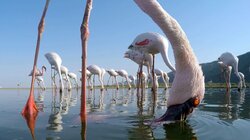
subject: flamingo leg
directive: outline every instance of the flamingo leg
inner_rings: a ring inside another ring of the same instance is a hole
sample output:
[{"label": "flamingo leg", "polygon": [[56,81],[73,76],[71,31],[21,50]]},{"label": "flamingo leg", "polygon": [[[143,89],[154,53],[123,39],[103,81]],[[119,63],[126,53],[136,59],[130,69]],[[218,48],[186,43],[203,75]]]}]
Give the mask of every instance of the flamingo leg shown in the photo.
[{"label": "flamingo leg", "polygon": [[114,77],[115,79],[117,89],[119,89],[119,86],[116,76]]},{"label": "flamingo leg", "polygon": [[152,81],[153,86],[153,90],[152,88],[154,95],[156,93],[156,89],[155,80],[156,76],[155,78],[154,68],[155,70],[154,66],[155,60],[155,55],[153,53],[152,57],[153,55],[153,60],[152,71],[153,83]]},{"label": "flamingo leg", "polygon": [[42,34],[42,33],[44,30],[44,20],[48,7],[50,0],[47,0],[45,5],[41,19],[39,23],[38,30],[38,35],[36,47],[35,58],[34,57],[33,71],[31,83],[31,85],[29,97],[27,101],[25,106],[22,111],[22,114],[26,121],[31,133],[33,139],[35,139],[34,129],[35,127],[36,118],[38,114],[38,110],[35,103],[34,98],[34,89],[35,75],[35,71],[37,63],[39,51],[40,45],[40,41]]},{"label": "flamingo leg", "polygon": [[111,77],[112,76],[110,76],[107,82],[107,86],[106,89],[107,91],[108,84]]},{"label": "flamingo leg", "polygon": [[87,0],[84,15],[83,20],[81,26],[81,33],[82,51],[82,84],[81,88],[82,86],[81,95],[82,93],[81,100],[81,113],[80,111],[82,125],[85,124],[86,124],[86,118],[87,120],[86,113],[86,79],[86,73],[87,55],[87,42],[89,35],[88,23],[90,14],[92,7],[92,0]]}]

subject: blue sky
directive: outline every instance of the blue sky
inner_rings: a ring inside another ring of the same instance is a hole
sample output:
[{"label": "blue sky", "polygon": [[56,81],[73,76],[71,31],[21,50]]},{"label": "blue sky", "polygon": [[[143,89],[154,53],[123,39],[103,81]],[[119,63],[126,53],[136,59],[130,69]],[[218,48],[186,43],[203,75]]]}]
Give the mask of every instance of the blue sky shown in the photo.
[{"label": "blue sky", "polygon": [[[162,0],[158,0],[162,5],[172,16],[176,18],[186,33],[189,39],[195,53],[200,63],[210,62],[215,60],[224,52],[229,51],[236,55],[242,54],[250,50],[250,30],[249,26],[250,20],[249,16],[250,12],[250,0]],[[90,19],[90,36],[88,46],[88,64],[95,64],[105,68],[124,69],[130,73],[135,75],[137,69],[137,65],[129,60],[123,58],[123,55],[129,45],[138,34],[145,32],[157,32],[162,33],[158,26],[146,15],[140,10],[132,0],[94,0],[93,7]],[[37,35],[37,26],[40,19],[45,2],[45,0],[33,1],[35,0],[13,1],[6,1],[0,1],[0,15],[1,19],[0,26],[0,86],[5,87],[16,87],[17,83],[21,83],[21,87],[29,87],[31,78],[27,76],[30,72],[32,68]],[[63,58],[63,65],[67,66],[69,70],[80,75],[78,71],[81,66],[81,52],[80,25],[82,21],[85,5],[85,1],[81,0],[75,0],[71,1],[65,0],[51,0],[51,2],[46,16],[45,31],[42,36],[41,45],[38,63],[39,68],[43,65],[47,66],[48,70],[44,77],[46,85],[50,85],[50,66],[44,56],[45,53],[53,51],[58,53]],[[156,59],[156,67],[168,72],[170,71],[165,65],[159,54]],[[173,53],[170,46],[169,51],[169,56],[172,63],[174,63]],[[105,79],[109,78],[106,73]]]}]

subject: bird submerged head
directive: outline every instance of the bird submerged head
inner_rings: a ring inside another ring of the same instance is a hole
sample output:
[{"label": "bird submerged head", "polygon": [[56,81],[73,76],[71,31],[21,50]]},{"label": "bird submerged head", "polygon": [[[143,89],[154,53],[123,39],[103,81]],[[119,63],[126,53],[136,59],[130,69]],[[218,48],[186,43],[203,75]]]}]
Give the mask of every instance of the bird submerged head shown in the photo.
[{"label": "bird submerged head", "polygon": [[156,120],[155,120],[156,122],[167,121],[181,121],[186,120],[187,116],[191,113],[193,112],[194,108],[198,106],[200,102],[200,101],[199,97],[194,97],[187,100],[187,101],[181,104],[180,104],[169,106],[166,112],[163,116]]}]

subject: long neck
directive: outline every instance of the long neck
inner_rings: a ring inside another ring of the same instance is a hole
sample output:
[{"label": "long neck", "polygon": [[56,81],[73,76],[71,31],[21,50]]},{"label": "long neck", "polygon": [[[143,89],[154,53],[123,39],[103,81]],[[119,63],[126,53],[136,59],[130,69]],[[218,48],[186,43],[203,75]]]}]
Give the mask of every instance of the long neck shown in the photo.
[{"label": "long neck", "polygon": [[146,14],[150,16],[155,23],[160,27],[165,34],[169,40],[173,49],[175,58],[176,66],[176,72],[173,84],[170,93],[171,91],[168,101],[168,106],[175,104],[182,103],[189,99],[190,97],[199,96],[200,100],[202,100],[204,95],[204,77],[198,62],[193,52],[185,33],[184,32],[176,20],[169,15],[161,6],[156,0],[134,0],[137,4]]},{"label": "long neck", "polygon": [[41,76],[43,76],[45,71],[45,69],[46,68],[42,67],[42,71]]},{"label": "long neck", "polygon": [[[174,72],[177,70],[172,66],[172,64],[170,62],[169,58],[168,57],[168,49],[167,51],[168,47],[162,47],[161,54],[164,61],[167,66]],[[168,44],[167,39],[165,42],[165,39],[163,39],[162,46],[168,46]]]}]

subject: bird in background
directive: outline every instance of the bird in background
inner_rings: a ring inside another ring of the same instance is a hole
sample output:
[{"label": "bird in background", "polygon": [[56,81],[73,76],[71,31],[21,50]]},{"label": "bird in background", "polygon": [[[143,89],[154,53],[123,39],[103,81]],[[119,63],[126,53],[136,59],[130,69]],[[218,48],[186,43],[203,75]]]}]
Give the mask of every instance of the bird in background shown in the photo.
[{"label": "bird in background", "polygon": [[[61,71],[62,60],[60,56],[56,53],[54,52],[48,52],[50,53],[46,53],[45,56],[49,63],[50,63],[51,67],[51,73],[52,85],[53,87],[56,86],[55,77],[56,76],[55,71],[59,74],[60,91],[60,93],[62,93],[64,89],[63,81]],[[55,70],[53,73],[52,70]]]},{"label": "bird in background", "polygon": [[125,78],[128,85],[128,88],[131,89],[130,80],[128,77],[128,74],[126,70],[122,69],[120,70],[116,70],[116,71],[122,78],[122,84],[124,84],[123,79],[124,78]]},{"label": "bird in background", "polygon": [[75,73],[71,72],[68,73],[69,78],[73,80],[75,84],[75,88],[78,89],[77,75]]},{"label": "bird in background", "polygon": [[41,76],[36,76],[37,83],[40,88],[44,90],[46,89],[43,77]]},{"label": "bird in background", "polygon": [[[43,76],[46,71],[46,67],[44,66],[43,65],[40,71],[37,67],[35,70],[35,78],[39,87],[44,90],[46,89],[43,78]],[[27,76],[32,76],[33,72],[33,70],[31,70],[30,74]]]},{"label": "bird in background", "polygon": [[[175,69],[170,62],[168,56],[168,50],[169,44],[167,39],[163,36],[158,33],[148,32],[140,34],[134,39],[134,40],[128,49],[137,50],[145,53],[152,54],[153,58],[153,61],[151,71],[152,75],[154,75],[154,67],[155,55],[159,53],[160,53],[167,67],[168,66],[173,72],[177,71]],[[153,82],[153,91],[156,91],[156,86],[154,83],[156,82]],[[152,76],[153,80],[151,81],[155,81],[155,78],[153,77]]]},{"label": "bird in background", "polygon": [[157,69],[154,70],[156,75],[162,78],[164,85],[165,91],[168,87],[169,81],[169,78],[166,72],[165,72],[160,69],[155,68]]},{"label": "bird in background", "polygon": [[222,54],[221,55],[218,59],[218,62],[222,62],[224,65],[228,67],[229,66],[231,66],[233,68],[235,76],[236,75],[238,79],[238,90],[239,92],[242,88],[242,80],[239,74],[238,67],[238,63],[239,59],[231,53],[230,52],[226,52]]},{"label": "bird in background", "polygon": [[67,85],[68,92],[69,91],[72,89],[71,82],[68,75],[69,71],[67,67],[62,65],[61,66],[61,74],[65,76]]},{"label": "bird in background", "polygon": [[[35,71],[35,76],[43,76],[46,71],[46,67],[44,66],[43,65],[40,71],[38,68],[35,69],[36,73]],[[31,70],[30,74],[27,76],[32,76],[33,72],[33,70]]]},{"label": "bird in background", "polygon": [[[116,82],[116,89],[119,89],[119,85],[117,80],[117,77],[119,74],[114,69],[110,69],[105,71],[109,74],[109,78],[107,82],[107,87],[110,79],[112,80],[112,85],[113,85],[113,78],[115,81]],[[112,78],[112,79],[111,78]]]},{"label": "bird in background", "polygon": [[[99,83],[100,81],[101,86],[100,90],[103,90],[104,88],[103,75],[104,77],[105,71],[104,73],[105,70],[96,65],[89,65],[87,68],[87,69],[91,74],[95,76],[96,75],[98,75]],[[91,87],[91,89],[93,89],[93,85],[95,84],[92,84]],[[95,79],[93,76],[93,81]]]}]

